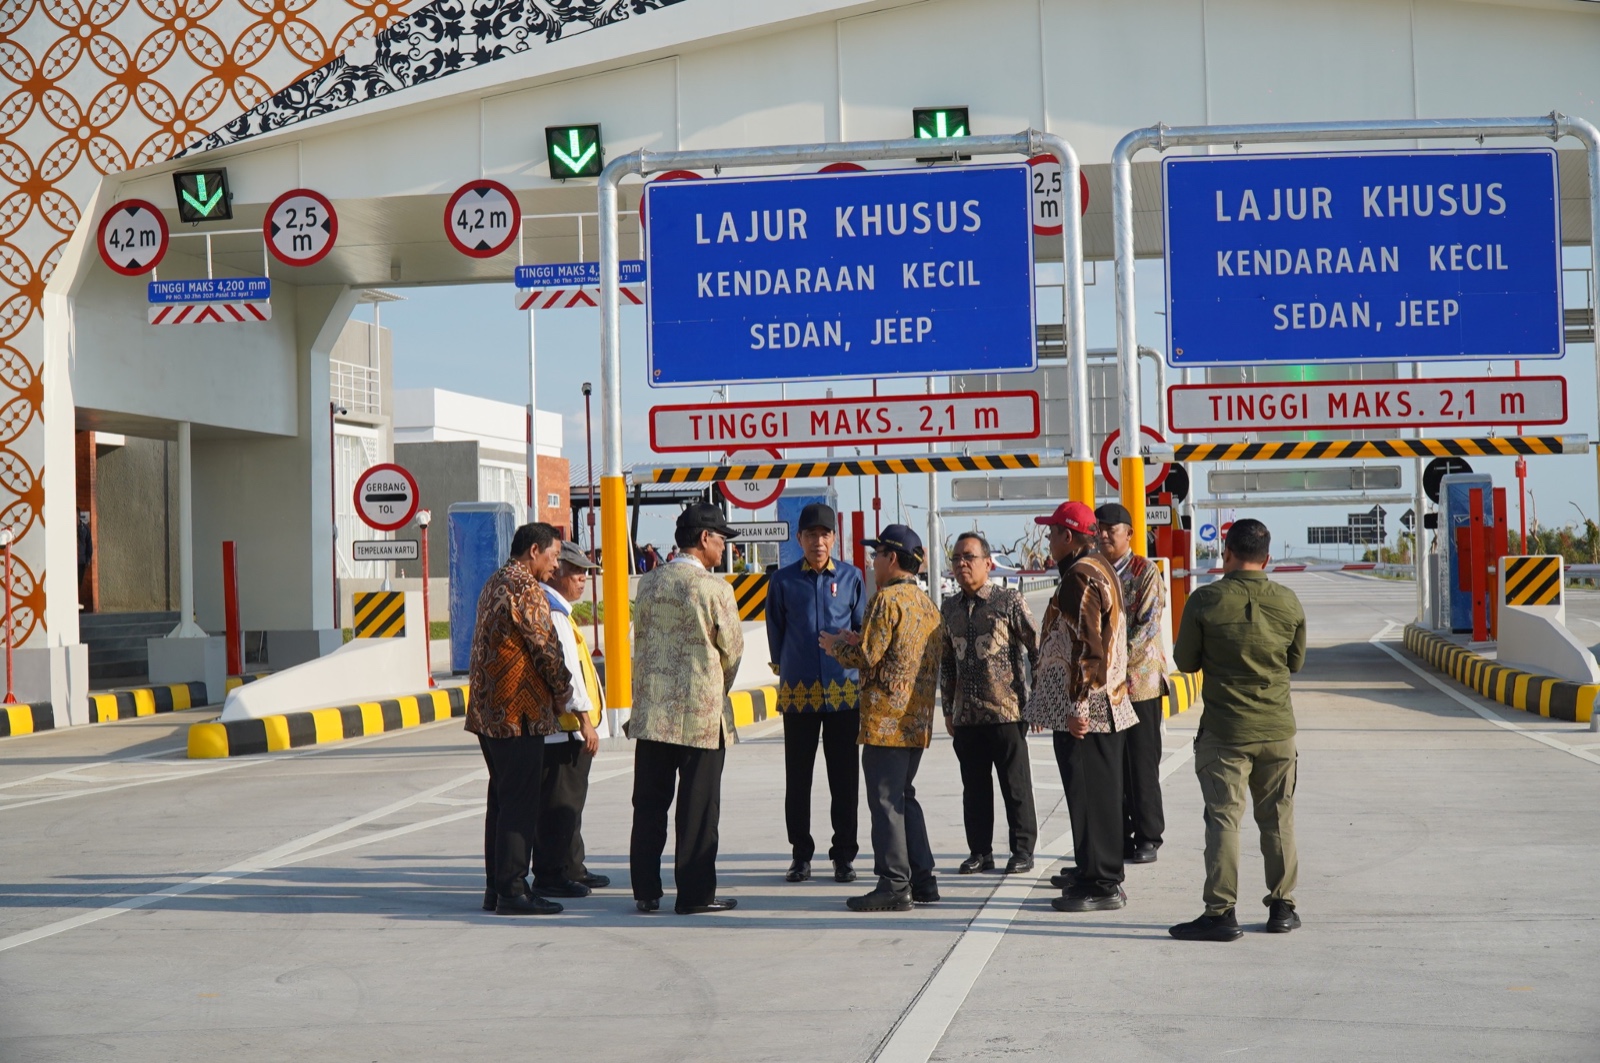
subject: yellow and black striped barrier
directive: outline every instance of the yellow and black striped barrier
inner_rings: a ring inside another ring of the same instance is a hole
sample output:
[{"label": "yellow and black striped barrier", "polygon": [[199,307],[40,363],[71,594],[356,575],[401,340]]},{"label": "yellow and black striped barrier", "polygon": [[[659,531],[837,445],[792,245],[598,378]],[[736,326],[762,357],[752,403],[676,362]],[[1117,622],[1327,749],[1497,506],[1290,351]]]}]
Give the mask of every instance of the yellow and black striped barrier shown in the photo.
[{"label": "yellow and black striped barrier", "polygon": [[1581,684],[1506,667],[1413,624],[1405,628],[1405,647],[1437,670],[1483,696],[1515,709],[1554,719],[1576,722],[1590,722],[1600,684]]},{"label": "yellow and black striped barrier", "polygon": [[1545,606],[1562,604],[1563,588],[1563,558],[1558,555],[1504,557],[1504,604],[1522,606]]},{"label": "yellow and black striped barrier", "polygon": [[357,592],[352,595],[353,613],[352,627],[354,638],[395,638],[405,636],[405,592],[395,591],[378,591],[374,592]]},{"label": "yellow and black striped barrier", "polygon": [[270,673],[262,672],[228,676],[225,683],[225,693],[266,677]]},{"label": "yellow and black striped barrier", "polygon": [[1331,440],[1307,442],[1210,443],[1177,445],[1173,448],[1175,461],[1329,460],[1419,457],[1522,456],[1586,453],[1588,444],[1587,436],[1529,436],[1443,439]]},{"label": "yellow and black striped barrier", "polygon": [[750,690],[730,692],[726,697],[725,710],[730,715],[732,726],[736,729],[772,718],[777,715],[777,686],[767,686]]},{"label": "yellow and black striped barrier", "polygon": [[236,721],[201,723],[191,726],[188,735],[188,757],[192,759],[218,758],[280,751],[394,731],[465,715],[469,694],[466,684],[399,698]]},{"label": "yellow and black striped barrier", "polygon": [[91,724],[110,722],[201,707],[209,704],[207,687],[204,682],[174,683],[89,695],[89,720]]},{"label": "yellow and black striped barrier", "polygon": [[651,469],[654,483],[703,483],[730,480],[744,481],[755,480],[794,479],[974,471],[1011,471],[1040,468],[1039,454],[1022,453],[987,455],[930,455],[923,457],[875,458],[726,465],[700,465]]},{"label": "yellow and black striped barrier", "polygon": [[765,574],[739,574],[725,577],[734,591],[741,621],[763,621],[765,617],[765,605],[767,597],[769,577]]},{"label": "yellow and black striped barrier", "polygon": [[1171,673],[1167,675],[1167,691],[1162,700],[1162,713],[1164,719],[1186,712],[1200,702],[1201,698],[1202,677],[1200,673]]},{"label": "yellow and black striped barrier", "polygon": [[48,702],[9,704],[0,706],[0,737],[18,736],[55,729],[52,704]]}]

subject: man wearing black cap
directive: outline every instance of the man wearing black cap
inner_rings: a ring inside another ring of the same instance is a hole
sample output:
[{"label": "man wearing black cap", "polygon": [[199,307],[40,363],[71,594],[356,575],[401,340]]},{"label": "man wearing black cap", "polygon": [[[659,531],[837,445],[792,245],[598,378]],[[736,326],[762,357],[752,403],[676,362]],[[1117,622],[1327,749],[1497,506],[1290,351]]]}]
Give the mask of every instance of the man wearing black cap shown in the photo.
[{"label": "man wearing black cap", "polygon": [[1154,863],[1163,840],[1164,816],[1159,770],[1162,753],[1162,703],[1167,659],[1162,640],[1162,616],[1165,606],[1164,582],[1158,565],[1133,551],[1131,514],[1121,504],[1111,503],[1095,509],[1100,554],[1112,565],[1121,583],[1128,636],[1127,674],[1129,694],[1140,725],[1129,731],[1124,748],[1124,858],[1126,863]]},{"label": "man wearing black cap", "polygon": [[891,524],[866,545],[874,549],[873,564],[877,591],[867,609],[861,634],[847,631],[819,635],[820,646],[844,665],[860,670],[862,766],[871,810],[876,889],[846,901],[853,911],[907,911],[915,903],[931,903],[940,900],[923,812],[917,800],[914,781],[923,751],[930,743],[941,642],[941,615],[915,578],[925,558],[920,537],[905,525]]},{"label": "man wearing black cap", "polygon": [[802,509],[796,531],[803,558],[779,569],[770,577],[765,611],[770,658],[779,677],[778,710],[783,716],[785,752],[785,820],[793,857],[785,879],[796,883],[810,878],[815,843],[811,831],[812,782],[819,739],[823,749],[831,802],[832,843],[828,852],[837,882],[854,881],[853,863],[858,852],[859,755],[856,743],[860,722],[857,669],[846,667],[822,650],[818,641],[821,634],[861,630],[866,605],[861,571],[832,556],[836,533],[836,512],[824,503],[811,503]]},{"label": "man wearing black cap", "polygon": [[717,505],[695,502],[678,517],[675,537],[679,554],[641,579],[636,603],[633,666],[634,702],[627,730],[635,743],[634,814],[630,850],[630,874],[637,908],[644,913],[657,912],[663,892],[660,864],[666,841],[668,809],[677,790],[675,862],[676,912],[685,915],[728,911],[737,901],[715,896],[722,771],[731,724],[723,710],[726,694],[733,684],[744,648],[738,607],[730,584],[711,571],[721,562],[727,541],[736,534]]}]

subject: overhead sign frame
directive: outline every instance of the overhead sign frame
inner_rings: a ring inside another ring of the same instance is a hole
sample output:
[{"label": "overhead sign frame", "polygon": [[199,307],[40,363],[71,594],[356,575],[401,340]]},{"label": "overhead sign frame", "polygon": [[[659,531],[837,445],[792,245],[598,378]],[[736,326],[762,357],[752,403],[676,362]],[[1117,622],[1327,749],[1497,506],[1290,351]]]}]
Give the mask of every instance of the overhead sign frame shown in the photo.
[{"label": "overhead sign frame", "polygon": [[644,231],[648,279],[646,348],[651,387],[929,376],[965,373],[1031,372],[1037,365],[1030,167],[1020,162],[985,165],[649,182],[642,201],[652,220]]}]

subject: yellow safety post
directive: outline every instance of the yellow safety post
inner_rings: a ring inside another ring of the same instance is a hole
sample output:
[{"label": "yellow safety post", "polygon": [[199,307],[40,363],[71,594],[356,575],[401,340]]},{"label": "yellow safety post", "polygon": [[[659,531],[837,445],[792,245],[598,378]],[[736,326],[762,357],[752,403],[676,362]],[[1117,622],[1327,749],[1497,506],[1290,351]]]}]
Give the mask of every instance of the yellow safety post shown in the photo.
[{"label": "yellow safety post", "polygon": [[607,707],[613,710],[631,707],[631,655],[630,636],[631,610],[628,592],[631,552],[628,536],[626,486],[625,478],[620,476],[602,476],[600,483],[602,546],[602,593],[604,633],[605,690]]},{"label": "yellow safety post", "polygon": [[1095,503],[1095,473],[1093,461],[1072,459],[1068,463],[1068,499],[1086,504],[1093,508]]},{"label": "yellow safety post", "polygon": [[1136,453],[1123,456],[1120,461],[1121,495],[1123,504],[1132,517],[1131,533],[1133,550],[1140,556],[1148,556],[1144,462],[1142,456]]}]

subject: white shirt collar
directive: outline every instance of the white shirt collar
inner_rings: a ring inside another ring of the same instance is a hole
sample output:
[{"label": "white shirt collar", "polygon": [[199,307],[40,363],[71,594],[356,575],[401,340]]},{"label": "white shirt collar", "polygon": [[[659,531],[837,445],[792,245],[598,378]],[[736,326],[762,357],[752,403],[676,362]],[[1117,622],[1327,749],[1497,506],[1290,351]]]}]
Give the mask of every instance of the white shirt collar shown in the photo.
[{"label": "white shirt collar", "polygon": [[572,604],[558,591],[547,583],[541,583],[540,585],[555,606],[565,613],[571,614]]},{"label": "white shirt collar", "polygon": [[686,553],[681,553],[670,563],[686,563],[695,565],[705,571],[705,565],[698,558]]}]

